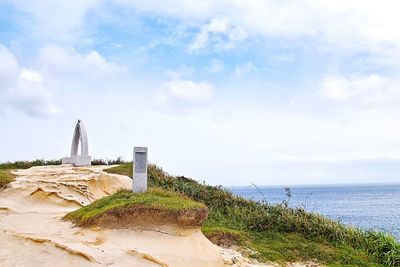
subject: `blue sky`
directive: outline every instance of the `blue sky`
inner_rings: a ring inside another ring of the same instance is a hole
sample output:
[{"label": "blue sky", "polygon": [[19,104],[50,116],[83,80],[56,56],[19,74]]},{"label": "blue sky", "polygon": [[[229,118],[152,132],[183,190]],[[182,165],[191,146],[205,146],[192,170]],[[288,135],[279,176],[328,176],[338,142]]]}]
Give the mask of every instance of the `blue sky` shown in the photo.
[{"label": "blue sky", "polygon": [[396,1],[280,1],[264,0],[144,1],[126,0],[38,1],[0,0],[0,147],[0,161],[42,158],[60,158],[68,153],[74,125],[78,118],[83,120],[88,131],[90,151],[94,158],[114,158],[120,156],[131,160],[133,146],[148,146],[151,161],[160,165],[173,174],[195,177],[211,184],[244,185],[252,183],[267,185],[397,182],[400,163],[400,77],[400,33],[397,28],[400,23],[397,13],[399,5]]}]

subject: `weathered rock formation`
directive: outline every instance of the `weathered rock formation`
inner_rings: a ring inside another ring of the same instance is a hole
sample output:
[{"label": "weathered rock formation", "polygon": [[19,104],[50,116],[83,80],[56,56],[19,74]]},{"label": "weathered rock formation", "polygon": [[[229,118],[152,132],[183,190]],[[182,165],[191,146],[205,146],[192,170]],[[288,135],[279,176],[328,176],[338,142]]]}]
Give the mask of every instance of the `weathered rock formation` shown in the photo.
[{"label": "weathered rock formation", "polygon": [[51,166],[35,167],[25,170],[13,171],[17,176],[16,180],[8,185],[6,189],[0,191],[0,266],[104,266],[108,265],[121,266],[223,266],[228,262],[223,257],[224,250],[208,241],[198,228],[184,234],[178,234],[162,231],[156,228],[150,229],[111,229],[99,227],[86,228],[74,227],[72,223],[65,221],[61,219],[65,214],[104,196],[108,196],[121,188],[131,189],[131,179],[125,176],[106,173],[102,171],[104,167],[95,166],[91,167],[75,167],[65,165],[61,166]]}]

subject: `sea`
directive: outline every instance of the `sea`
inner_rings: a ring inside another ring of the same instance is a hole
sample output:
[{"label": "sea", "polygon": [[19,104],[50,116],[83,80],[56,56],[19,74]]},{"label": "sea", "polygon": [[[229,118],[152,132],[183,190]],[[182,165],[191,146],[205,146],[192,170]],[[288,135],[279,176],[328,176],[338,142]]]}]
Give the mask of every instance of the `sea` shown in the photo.
[{"label": "sea", "polygon": [[[332,219],[337,220],[345,224],[369,230],[376,230],[385,232],[394,236],[396,240],[400,242],[400,184],[364,184],[362,185],[334,185],[290,186],[291,196],[288,204],[292,207],[304,207],[307,211],[324,215]],[[264,200],[272,204],[277,204],[288,199],[283,186],[275,186],[271,187],[267,186],[243,186],[241,187],[231,187],[228,189],[235,194],[246,198],[258,201]]]}]

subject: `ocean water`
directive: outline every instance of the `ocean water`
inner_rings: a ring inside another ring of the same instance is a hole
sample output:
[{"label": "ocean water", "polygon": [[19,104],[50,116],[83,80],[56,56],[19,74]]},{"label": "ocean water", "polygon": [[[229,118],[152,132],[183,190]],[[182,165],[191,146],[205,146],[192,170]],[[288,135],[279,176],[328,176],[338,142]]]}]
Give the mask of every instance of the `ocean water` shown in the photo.
[{"label": "ocean water", "polygon": [[[352,225],[364,229],[372,229],[386,232],[392,235],[400,242],[400,184],[385,184],[375,185],[369,184],[367,185],[346,185],[324,186],[296,186],[290,187],[292,196],[288,204],[293,207],[303,206],[308,211],[321,214],[333,219],[338,220],[345,224]],[[284,187],[270,187],[258,186],[259,190],[252,186],[245,187],[231,187],[229,188],[233,193],[249,199],[260,201],[265,198],[270,203],[282,203],[286,198]]]}]

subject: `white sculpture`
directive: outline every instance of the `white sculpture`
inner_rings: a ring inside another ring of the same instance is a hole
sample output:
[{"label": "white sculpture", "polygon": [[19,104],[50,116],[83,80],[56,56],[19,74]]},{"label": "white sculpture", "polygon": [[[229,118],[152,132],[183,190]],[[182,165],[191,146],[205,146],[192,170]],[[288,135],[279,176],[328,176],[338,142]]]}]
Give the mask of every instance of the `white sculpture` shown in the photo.
[{"label": "white sculpture", "polygon": [[[91,157],[87,154],[89,154],[88,147],[88,140],[86,131],[84,126],[81,120],[78,120],[77,124],[76,125],[73,137],[71,148],[71,153],[70,157],[68,157],[62,158],[62,164],[72,164],[75,166],[91,166]],[[78,155],[79,141],[81,144],[81,155]]]}]

